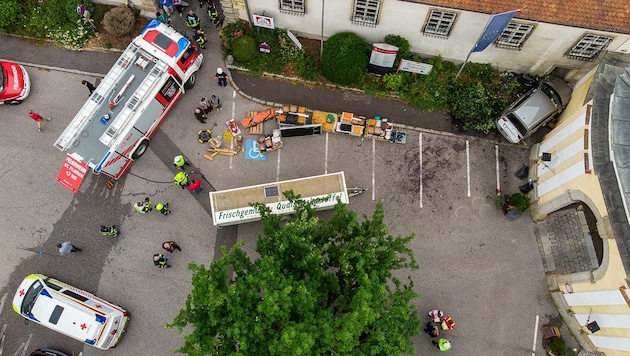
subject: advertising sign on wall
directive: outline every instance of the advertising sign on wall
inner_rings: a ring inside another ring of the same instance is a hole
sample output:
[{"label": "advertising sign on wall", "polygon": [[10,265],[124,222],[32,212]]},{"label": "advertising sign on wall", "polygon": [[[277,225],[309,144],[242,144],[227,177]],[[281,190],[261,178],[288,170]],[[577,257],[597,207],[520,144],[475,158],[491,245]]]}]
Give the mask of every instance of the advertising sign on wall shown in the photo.
[{"label": "advertising sign on wall", "polygon": [[275,25],[274,20],[273,18],[268,16],[252,14],[254,25],[260,27],[271,29],[275,29]]}]

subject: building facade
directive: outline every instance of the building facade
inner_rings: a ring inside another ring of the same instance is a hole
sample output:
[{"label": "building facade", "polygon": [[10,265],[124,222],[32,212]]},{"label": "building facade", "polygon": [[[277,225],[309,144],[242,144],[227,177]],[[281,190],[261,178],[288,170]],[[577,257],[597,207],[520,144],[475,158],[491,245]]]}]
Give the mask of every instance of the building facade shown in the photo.
[{"label": "building facade", "polygon": [[545,136],[542,142],[533,146],[530,155],[530,177],[534,182],[532,213],[534,220],[542,220],[549,214],[576,203],[586,205],[596,218],[596,229],[603,242],[603,257],[599,267],[586,272],[548,275],[548,282],[553,299],[569,328],[585,349],[602,352],[608,355],[630,355],[630,292],[628,288],[628,273],[630,269],[630,224],[628,204],[630,200],[630,54],[607,53],[601,63],[576,84],[569,106],[563,111],[555,128]]},{"label": "building facade", "polygon": [[411,51],[422,56],[441,56],[454,62],[463,62],[481,34],[491,14],[521,9],[491,47],[480,53],[474,53],[469,60],[474,62],[489,63],[500,69],[544,75],[554,71],[568,80],[576,80],[582,77],[599,62],[604,51],[630,52],[630,5],[624,0],[612,0],[605,6],[582,0],[570,1],[552,0],[548,2],[483,0],[477,1],[453,0],[429,1],[407,0],[219,0],[229,23],[238,19],[251,20],[254,15],[272,16],[277,27],[288,29],[304,37],[325,39],[341,31],[353,31],[369,42],[382,42],[387,34],[395,34],[403,37],[411,43]]}]

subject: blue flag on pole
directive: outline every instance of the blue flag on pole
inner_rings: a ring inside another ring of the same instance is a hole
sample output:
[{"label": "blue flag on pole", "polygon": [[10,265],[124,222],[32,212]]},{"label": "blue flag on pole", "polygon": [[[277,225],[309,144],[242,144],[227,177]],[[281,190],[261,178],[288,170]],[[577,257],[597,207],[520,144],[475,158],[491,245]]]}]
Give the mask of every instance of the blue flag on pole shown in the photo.
[{"label": "blue flag on pole", "polygon": [[517,12],[521,10],[514,10],[507,12],[493,15],[488,22],[483,32],[479,38],[475,46],[471,52],[480,52],[486,49],[490,45],[509,23],[515,14]]}]

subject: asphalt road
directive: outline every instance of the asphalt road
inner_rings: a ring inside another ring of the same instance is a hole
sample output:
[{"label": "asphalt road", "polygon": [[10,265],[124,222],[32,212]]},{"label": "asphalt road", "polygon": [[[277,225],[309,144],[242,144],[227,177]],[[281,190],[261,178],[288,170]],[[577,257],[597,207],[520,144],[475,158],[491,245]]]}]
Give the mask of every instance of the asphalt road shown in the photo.
[{"label": "asphalt road", "polygon": [[[41,347],[58,347],[72,354],[99,355],[103,352],[48,331],[37,325],[24,325],[22,318],[11,310],[11,297],[24,275],[35,272],[49,274],[120,305],[132,312],[130,325],[118,348],[107,351],[107,355],[167,355],[182,344],[182,334],[162,326],[176,315],[190,289],[190,275],[186,267],[190,261],[207,265],[217,256],[220,246],[246,240],[245,249],[252,254],[261,223],[251,223],[228,229],[214,229],[208,210],[208,195],[194,196],[170,183],[173,176],[171,158],[184,152],[218,190],[344,170],[348,185],[369,188],[367,192],[352,199],[349,206],[360,216],[372,213],[376,199],[383,199],[389,232],[393,235],[417,235],[410,245],[421,268],[410,275],[422,297],[417,304],[422,313],[438,307],[454,318],[458,328],[444,333],[454,343],[450,355],[533,355],[543,355],[539,333],[535,336],[537,315],[541,326],[554,312],[547,290],[532,223],[527,216],[509,223],[494,205],[497,182],[504,193],[514,193],[521,182],[512,175],[528,157],[525,149],[457,135],[410,130],[406,145],[385,143],[334,134],[284,139],[285,148],[269,154],[265,161],[246,161],[242,155],[204,160],[205,147],[197,142],[196,131],[217,124],[215,131],[221,133],[228,118],[241,119],[247,111],[265,108],[238,95],[230,88],[218,88],[212,76],[217,66],[223,66],[219,54],[206,49],[206,61],[195,88],[179,102],[144,155],[112,191],[105,189],[102,178],[90,174],[75,196],[54,182],[65,155],[51,146],[87,97],[87,90],[79,84],[81,79],[95,79],[86,75],[27,67],[34,83],[31,95],[22,106],[0,106],[0,171],[2,179],[0,238],[4,251],[3,272],[0,276],[0,324],[8,324],[5,353],[12,353],[29,340],[28,351]],[[13,52],[31,56],[29,63],[51,60],[65,62],[69,68],[104,74],[112,55],[88,57],[55,49],[40,56],[18,48]],[[217,94],[224,102],[224,110],[211,115],[207,125],[198,124],[191,113],[201,96]],[[184,249],[169,256],[173,268],[161,271],[153,266],[151,256],[160,250],[160,242],[173,239]],[[169,202],[173,212],[170,216],[135,213],[131,204],[149,195],[153,202]],[[337,91],[336,112],[356,110],[357,115],[371,115],[360,100],[345,100]],[[54,118],[40,134],[25,112],[31,108]],[[421,334],[414,341],[417,355],[438,354],[427,335]],[[60,257],[53,245],[70,239],[84,251]],[[103,238],[97,232],[99,225],[116,223],[123,233],[117,238]],[[302,104],[303,96],[290,98],[291,104]],[[218,47],[218,40],[209,34],[211,48]],[[235,75],[238,85],[245,91],[248,86]],[[0,53],[5,54],[6,42],[0,39]]]}]

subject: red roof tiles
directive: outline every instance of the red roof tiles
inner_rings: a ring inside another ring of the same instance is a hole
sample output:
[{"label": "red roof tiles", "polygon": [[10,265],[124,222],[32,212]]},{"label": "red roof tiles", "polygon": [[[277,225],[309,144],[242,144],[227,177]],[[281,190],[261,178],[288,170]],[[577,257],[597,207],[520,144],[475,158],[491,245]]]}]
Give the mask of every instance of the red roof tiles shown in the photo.
[{"label": "red roof tiles", "polygon": [[590,29],[620,33],[630,34],[630,0],[542,0],[538,1],[524,0],[405,0],[412,2],[441,7],[445,7],[491,14],[520,9],[514,18],[539,22],[543,22]]}]

